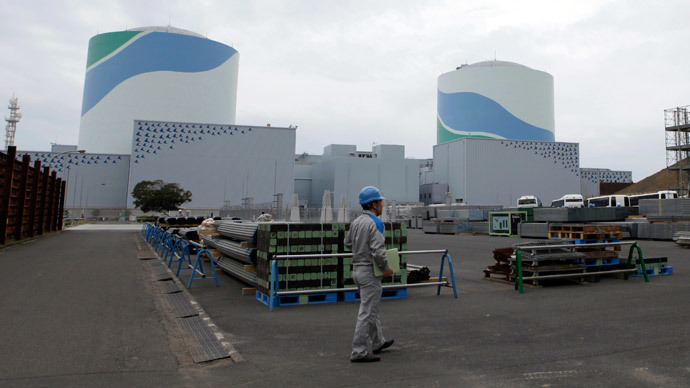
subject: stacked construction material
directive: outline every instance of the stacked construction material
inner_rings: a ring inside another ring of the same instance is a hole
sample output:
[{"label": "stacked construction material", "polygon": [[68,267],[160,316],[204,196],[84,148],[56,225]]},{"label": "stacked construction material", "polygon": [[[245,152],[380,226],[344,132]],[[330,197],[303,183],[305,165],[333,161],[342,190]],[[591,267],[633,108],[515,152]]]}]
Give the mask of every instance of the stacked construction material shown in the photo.
[{"label": "stacked construction material", "polygon": [[520,237],[527,238],[549,238],[549,222],[523,222],[518,225],[518,233]]},{"label": "stacked construction material", "polygon": [[225,220],[218,220],[213,223],[218,233],[202,233],[201,238],[205,246],[213,248],[217,250],[225,256],[215,257],[216,264],[226,272],[251,285],[256,284],[256,276],[253,265],[256,263],[256,252],[255,245],[256,231],[259,224],[251,222],[245,222]]},{"label": "stacked construction material", "polygon": [[[550,228],[549,236],[553,239],[566,239],[576,244],[584,244],[614,242],[619,242],[622,237],[621,226],[614,224],[553,224]],[[588,272],[596,272],[617,269],[619,264],[619,254],[622,247],[618,246],[596,246],[592,247],[584,246],[575,248],[575,251],[585,254],[585,258],[582,262],[583,266],[588,267]]]},{"label": "stacked construction material", "polygon": [[675,233],[673,239],[676,243],[677,244],[681,246],[686,248],[690,247],[690,232],[681,231]]},{"label": "stacked construction material", "polygon": [[[541,241],[539,242],[530,242],[512,245],[514,249],[531,246],[540,246],[540,248],[521,249],[522,271],[524,281],[530,281],[535,285],[539,285],[539,279],[530,279],[542,275],[552,275],[567,274],[572,275],[581,274],[585,275],[588,268],[582,264],[587,255],[583,253],[572,250],[573,244],[569,242],[555,241]],[[515,255],[511,256],[512,265],[512,274],[516,277],[515,262]]]},{"label": "stacked construction material", "polygon": [[690,223],[639,223],[637,227],[637,232],[638,238],[643,239],[668,240],[672,240],[675,234],[682,231],[690,231]]},{"label": "stacked construction material", "polygon": [[[646,272],[647,276],[660,276],[673,274],[673,267],[669,265],[667,257],[656,257],[654,258],[644,258]],[[645,276],[644,275],[639,258],[633,258],[633,265],[637,267],[637,272],[631,274],[630,276],[639,277]],[[623,268],[627,267],[622,259],[620,267]]]},{"label": "stacked construction material", "polygon": [[638,208],[634,207],[601,207],[599,208],[594,207],[590,208],[534,208],[534,221],[541,222],[589,222],[612,221],[622,221],[631,216],[638,215]]},{"label": "stacked construction material", "polygon": [[500,248],[493,251],[493,256],[496,263],[487,267],[488,268],[484,270],[485,278],[495,279],[490,276],[493,275],[497,275],[499,280],[514,282],[514,276],[512,272],[512,268],[510,263],[510,259],[514,252],[513,248]]},{"label": "stacked construction material", "polygon": [[549,238],[554,239],[564,239],[577,240],[581,243],[608,242],[619,241],[622,236],[619,225],[589,224],[551,224],[549,230]]},{"label": "stacked construction material", "polygon": [[440,226],[438,225],[441,224],[437,221],[435,220],[433,221],[423,221],[422,230],[423,228],[424,233],[429,234],[438,234]]},{"label": "stacked construction material", "polygon": [[253,242],[256,241],[257,228],[259,224],[255,222],[223,220],[219,220],[214,223],[219,234],[228,238],[240,241],[249,241]]},{"label": "stacked construction material", "polygon": [[649,221],[664,221],[669,222],[690,221],[690,199],[686,198],[678,198],[674,199],[655,199],[639,200],[639,214],[646,215]]},{"label": "stacked construction material", "polygon": [[180,216],[178,217],[160,217],[158,220],[159,226],[163,227],[174,226],[195,226],[200,224],[206,218],[202,216],[196,217],[184,217]]},{"label": "stacked construction material", "polygon": [[476,234],[481,234],[488,235],[489,233],[489,223],[487,222],[474,222],[473,225],[473,233]]},{"label": "stacked construction material", "polygon": [[[345,224],[339,223],[324,223],[312,224],[271,222],[273,223],[260,223],[257,232],[257,290],[264,294],[269,294],[271,269],[270,264],[274,257],[280,255],[319,254],[344,253],[344,238]],[[343,260],[336,258],[313,258],[309,259],[282,259],[277,261],[278,269],[278,290],[283,291],[291,291],[315,289],[329,289],[338,287],[338,275],[342,270],[343,266],[338,264]]]}]

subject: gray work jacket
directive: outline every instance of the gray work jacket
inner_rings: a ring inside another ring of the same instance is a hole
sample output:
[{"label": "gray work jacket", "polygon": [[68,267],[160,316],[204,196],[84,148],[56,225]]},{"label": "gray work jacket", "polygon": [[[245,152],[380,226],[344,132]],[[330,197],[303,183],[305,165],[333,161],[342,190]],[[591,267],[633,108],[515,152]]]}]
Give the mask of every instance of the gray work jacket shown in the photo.
[{"label": "gray work jacket", "polygon": [[351,223],[349,231],[345,239],[345,246],[353,251],[353,266],[362,266],[375,264],[385,273],[389,268],[386,256],[385,242],[383,233],[379,232],[374,221],[369,215],[376,216],[372,211],[366,210],[362,214]]}]

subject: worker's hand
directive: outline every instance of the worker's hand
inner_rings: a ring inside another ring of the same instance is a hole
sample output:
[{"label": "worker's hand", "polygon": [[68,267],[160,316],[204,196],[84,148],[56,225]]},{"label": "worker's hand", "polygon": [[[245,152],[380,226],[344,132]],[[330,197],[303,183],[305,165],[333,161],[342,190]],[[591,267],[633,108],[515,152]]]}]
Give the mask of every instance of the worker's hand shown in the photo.
[{"label": "worker's hand", "polygon": [[392,269],[390,268],[381,274],[384,276],[392,276],[394,273]]}]

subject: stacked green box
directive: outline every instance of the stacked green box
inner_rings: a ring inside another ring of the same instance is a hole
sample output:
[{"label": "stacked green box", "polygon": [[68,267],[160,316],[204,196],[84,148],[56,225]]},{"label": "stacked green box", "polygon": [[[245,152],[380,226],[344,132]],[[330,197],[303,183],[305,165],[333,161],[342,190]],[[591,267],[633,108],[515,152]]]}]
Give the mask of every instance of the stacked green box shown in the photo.
[{"label": "stacked green box", "polygon": [[[257,289],[267,295],[270,289],[270,263],[274,256],[290,254],[294,255],[322,253],[329,254],[342,252],[345,224],[339,223],[308,224],[304,223],[260,223],[257,232]],[[315,259],[288,259],[278,260],[278,286],[280,291],[291,291],[315,289],[328,289],[337,287],[340,269],[338,258],[317,258]]]},{"label": "stacked green box", "polygon": [[[344,247],[344,241],[349,225],[341,223],[259,223],[256,242],[257,256],[257,289],[267,295],[270,289],[270,263],[274,256],[290,254],[314,254],[318,253],[329,254],[350,252]],[[278,260],[278,286],[280,291],[291,291],[353,287],[352,270],[352,257],[346,258],[286,259]],[[386,222],[384,233],[387,249],[396,248],[401,251],[407,251],[407,227],[406,223]],[[407,255],[401,255],[401,270],[392,276],[383,278],[383,284],[407,284]]]}]

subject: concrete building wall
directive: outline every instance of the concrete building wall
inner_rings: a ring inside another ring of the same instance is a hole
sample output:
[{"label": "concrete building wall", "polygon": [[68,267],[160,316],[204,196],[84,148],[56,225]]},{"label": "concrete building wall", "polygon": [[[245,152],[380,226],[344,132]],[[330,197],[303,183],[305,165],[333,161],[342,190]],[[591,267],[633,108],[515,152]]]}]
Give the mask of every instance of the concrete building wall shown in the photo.
[{"label": "concrete building wall", "polygon": [[452,202],[461,201],[468,204],[497,204],[505,206],[514,206],[517,199],[523,195],[537,195],[545,204],[566,194],[580,193],[579,148],[578,143],[563,143],[465,138],[434,146],[434,176],[439,183],[448,183]]},{"label": "concrete building wall", "polygon": [[358,151],[355,146],[343,145],[332,145],[325,147],[322,161],[311,165],[311,193],[309,201],[309,207],[321,207],[324,190],[330,190],[332,194],[331,202],[333,206],[340,206],[342,195],[346,197],[349,207],[354,208],[358,207],[358,194],[363,187],[372,185],[378,187],[389,201],[406,202],[419,202],[419,171],[420,159],[404,159],[404,146],[398,145],[382,145],[374,147],[371,153]]},{"label": "concrete building wall", "polygon": [[[134,125],[131,167],[129,181],[129,193],[139,181],[161,179],[166,182],[178,183],[183,188],[193,192],[193,201],[182,206],[186,208],[218,208],[229,200],[229,205],[241,205],[243,198],[252,197],[255,203],[273,202],[275,193],[283,193],[285,200],[290,200],[294,189],[295,128],[287,128],[149,121],[136,121]],[[128,206],[133,206],[131,195],[128,199]]]},{"label": "concrete building wall", "polygon": [[600,196],[600,182],[613,183],[632,183],[632,171],[616,171],[608,169],[596,168],[581,168],[581,179],[580,183],[581,189],[581,193],[585,198],[589,197]]},{"label": "concrete building wall", "polygon": [[104,154],[87,154],[51,152],[19,151],[18,158],[29,155],[32,161],[41,161],[42,166],[48,166],[57,173],[57,177],[66,181],[65,208],[70,210],[70,217],[78,217],[81,213],[80,209],[87,206],[91,208],[116,208],[125,209],[127,201],[127,184],[130,160],[130,155]]},{"label": "concrete building wall", "polygon": [[[311,197],[312,193],[312,165],[305,165],[295,164],[294,169],[294,194],[297,194],[301,206],[305,205]],[[291,201],[293,199],[289,198],[287,200]],[[291,206],[292,202],[289,203]]]}]

